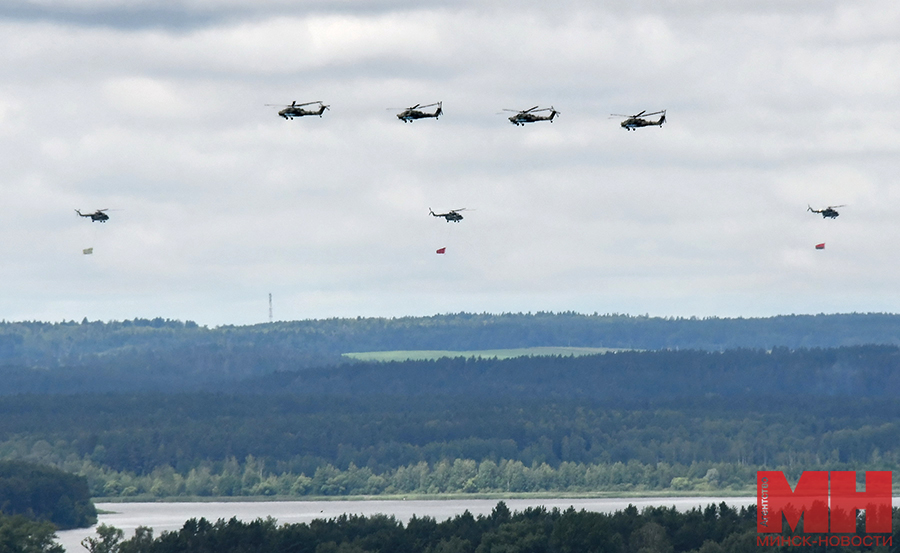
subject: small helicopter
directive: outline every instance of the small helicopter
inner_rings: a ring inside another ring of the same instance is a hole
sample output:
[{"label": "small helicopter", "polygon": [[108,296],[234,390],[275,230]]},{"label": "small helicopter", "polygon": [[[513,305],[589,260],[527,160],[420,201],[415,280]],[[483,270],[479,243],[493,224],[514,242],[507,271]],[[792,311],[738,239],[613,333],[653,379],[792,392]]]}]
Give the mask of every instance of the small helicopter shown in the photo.
[{"label": "small helicopter", "polygon": [[[625,117],[626,119],[621,122],[621,127],[629,131],[639,127],[652,126],[657,126],[661,127],[666,121],[666,110],[649,113],[644,110],[637,114],[633,115],[611,114],[611,117]],[[655,115],[661,115],[659,119],[655,121],[649,119],[645,119],[642,117],[650,117]]]},{"label": "small helicopter", "polygon": [[[433,118],[438,119],[442,113],[442,102],[437,102],[432,104],[424,105],[417,104],[402,111],[401,113],[397,114],[397,118],[407,123],[417,119],[426,118]],[[416,108],[426,108],[436,106],[438,108],[432,113],[422,111]]]},{"label": "small helicopter", "polygon": [[834,208],[843,207],[847,204],[843,204],[841,205],[829,206],[823,209],[817,210],[813,209],[808,204],[808,210],[814,213],[818,213],[822,214],[823,218],[831,218],[833,219],[839,217],[839,212]]},{"label": "small helicopter", "polygon": [[462,208],[451,210],[447,213],[440,214],[438,213],[434,213],[429,207],[429,211],[432,216],[439,217],[444,217],[447,222],[457,222],[457,223],[463,219],[463,217],[459,212],[464,210],[467,208]]},{"label": "small helicopter", "polygon": [[108,208],[98,210],[93,213],[83,214],[77,209],[75,210],[78,215],[82,217],[90,217],[92,222],[99,222],[103,223],[107,221],[110,217],[104,212],[109,210]]},{"label": "small helicopter", "polygon": [[[294,100],[290,105],[282,106],[285,108],[278,112],[278,115],[286,120],[309,115],[317,115],[321,117],[325,110],[331,107],[322,103],[324,102],[317,101],[298,104]],[[318,104],[318,108],[308,109],[303,109],[304,106],[314,105],[312,104]],[[281,105],[269,104],[265,104],[268,106],[282,107]]]},{"label": "small helicopter", "polygon": [[[517,126],[521,126],[525,124],[540,121],[548,121],[552,122],[555,116],[559,115],[559,112],[553,107],[537,109],[540,106],[535,106],[527,110],[518,111],[510,109],[504,109],[503,111],[515,112],[515,115],[511,116],[508,118],[510,122]],[[547,111],[551,112],[546,116],[536,115],[536,113]]]}]

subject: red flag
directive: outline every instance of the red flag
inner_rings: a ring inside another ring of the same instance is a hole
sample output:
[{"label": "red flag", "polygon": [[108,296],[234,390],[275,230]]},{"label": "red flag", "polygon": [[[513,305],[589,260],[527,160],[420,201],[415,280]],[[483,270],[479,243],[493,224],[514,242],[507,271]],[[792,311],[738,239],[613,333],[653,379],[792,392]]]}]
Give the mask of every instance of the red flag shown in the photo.
[{"label": "red flag", "polygon": [[444,254],[446,250],[446,247],[442,247],[442,248],[436,250],[436,253],[439,254]]},{"label": "red flag", "polygon": [[821,250],[825,248],[825,243],[820,243],[821,244],[818,244],[814,247],[818,250]]}]

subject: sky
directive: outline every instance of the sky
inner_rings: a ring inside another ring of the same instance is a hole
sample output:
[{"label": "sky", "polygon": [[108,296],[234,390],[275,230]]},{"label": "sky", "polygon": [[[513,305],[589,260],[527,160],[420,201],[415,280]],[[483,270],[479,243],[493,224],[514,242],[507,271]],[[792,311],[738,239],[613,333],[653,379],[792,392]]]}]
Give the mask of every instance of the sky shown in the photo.
[{"label": "sky", "polygon": [[[432,315],[437,313],[569,311],[664,316],[755,317],[797,313],[900,312],[900,4],[892,0],[461,1],[359,0],[5,0],[0,7],[0,284],[0,318],[10,321],[116,320],[163,317],[212,326],[268,322],[270,293],[274,320]],[[626,132],[611,115],[667,109],[667,124]],[[269,104],[320,101],[331,107],[323,116],[283,120]],[[537,105],[560,111],[555,121],[513,126],[507,113]],[[444,116],[405,124],[395,117],[404,107],[443,101]],[[826,219],[806,209],[844,204],[837,219]],[[101,224],[76,215],[106,208],[111,220]],[[464,207],[459,224],[430,216]]]}]

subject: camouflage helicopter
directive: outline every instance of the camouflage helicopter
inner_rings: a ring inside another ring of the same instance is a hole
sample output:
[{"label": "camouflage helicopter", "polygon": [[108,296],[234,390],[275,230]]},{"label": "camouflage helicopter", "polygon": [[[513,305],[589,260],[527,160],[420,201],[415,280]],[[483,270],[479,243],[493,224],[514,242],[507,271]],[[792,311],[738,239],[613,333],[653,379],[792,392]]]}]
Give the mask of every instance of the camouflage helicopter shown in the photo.
[{"label": "camouflage helicopter", "polygon": [[831,218],[833,219],[839,217],[839,212],[834,208],[844,207],[845,203],[841,205],[829,206],[823,209],[817,210],[813,209],[808,204],[808,211],[816,213],[822,214],[823,218]]},{"label": "camouflage helicopter", "polygon": [[[411,107],[407,108],[397,115],[397,118],[407,123],[417,119],[426,118],[433,118],[438,119],[442,113],[442,102],[437,102],[432,104],[424,105],[417,104]],[[416,108],[426,108],[436,106],[438,108],[432,113],[422,111]]]},{"label": "camouflage helicopter", "polygon": [[444,217],[447,222],[457,222],[457,223],[463,219],[463,217],[459,212],[464,210],[467,208],[462,208],[451,210],[449,212],[441,214],[435,213],[429,208],[430,214],[435,217]]},{"label": "camouflage helicopter", "polygon": [[100,209],[92,213],[83,214],[77,209],[75,210],[78,215],[82,217],[90,217],[92,222],[99,222],[104,223],[109,220],[109,216],[104,212],[109,210],[108,208],[106,209]]},{"label": "camouflage helicopter", "polygon": [[[266,104],[267,106],[282,107],[285,107],[277,113],[278,115],[286,120],[309,115],[317,115],[321,117],[325,110],[331,106],[325,105],[321,101],[317,101],[298,104],[294,100],[292,104],[283,106],[282,105]],[[318,104],[318,108],[307,109],[303,109],[304,106],[314,105],[312,104]]]},{"label": "camouflage helicopter", "polygon": [[[649,113],[645,110],[637,114],[631,115],[611,114],[611,117],[625,117],[626,119],[621,122],[621,127],[629,131],[639,127],[652,126],[657,126],[661,127],[666,121],[666,110]],[[655,115],[661,115],[659,119],[655,121],[649,119],[645,119],[642,117],[649,117]]]},{"label": "camouflage helicopter", "polygon": [[[540,121],[548,121],[552,122],[555,116],[559,115],[559,113],[554,107],[537,109],[540,106],[535,106],[529,109],[520,111],[509,109],[502,110],[516,113],[508,118],[511,123],[517,126],[521,126],[525,124]],[[551,112],[546,116],[536,115],[536,113],[547,111]]]}]

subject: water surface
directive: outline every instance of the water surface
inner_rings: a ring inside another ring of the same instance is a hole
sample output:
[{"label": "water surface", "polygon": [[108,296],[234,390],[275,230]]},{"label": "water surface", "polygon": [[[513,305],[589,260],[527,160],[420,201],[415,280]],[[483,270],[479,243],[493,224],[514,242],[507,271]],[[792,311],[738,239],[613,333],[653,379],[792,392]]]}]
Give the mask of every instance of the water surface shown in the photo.
[{"label": "water surface", "polygon": [[[99,515],[98,524],[106,524],[122,529],[129,538],[138,525],[153,528],[155,537],[162,532],[179,530],[187,519],[203,517],[212,522],[233,517],[246,522],[259,518],[274,517],[280,524],[309,522],[318,518],[333,518],[345,513],[369,516],[376,514],[392,515],[405,524],[414,515],[418,517],[429,516],[440,522],[467,511],[475,515],[488,515],[501,499],[453,499],[449,500],[409,500],[323,501],[134,503],[95,503],[97,509],[112,513]],[[672,497],[668,498],[522,499],[503,499],[512,511],[521,511],[529,507],[544,506],[549,510],[555,507],[564,510],[571,506],[578,510],[598,512],[613,512],[625,509],[630,503],[640,509],[647,506],[673,506],[682,511],[723,502],[735,508],[755,504],[756,497]],[[86,553],[80,543],[83,539],[94,534],[94,527],[57,532],[58,540],[69,553]]]}]

